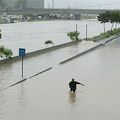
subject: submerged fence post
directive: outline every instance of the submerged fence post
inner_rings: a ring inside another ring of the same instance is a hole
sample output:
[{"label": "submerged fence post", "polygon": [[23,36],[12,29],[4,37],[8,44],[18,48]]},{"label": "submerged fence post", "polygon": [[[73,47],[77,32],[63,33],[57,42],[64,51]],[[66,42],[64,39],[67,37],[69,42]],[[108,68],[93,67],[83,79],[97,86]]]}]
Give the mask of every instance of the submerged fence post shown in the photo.
[{"label": "submerged fence post", "polygon": [[76,33],[77,31],[77,23],[76,25]]},{"label": "submerged fence post", "polygon": [[88,32],[87,34],[88,30],[88,27],[86,23],[86,39],[87,41],[87,36]]},{"label": "submerged fence post", "polygon": [[0,31],[0,40],[2,37],[1,28]]}]

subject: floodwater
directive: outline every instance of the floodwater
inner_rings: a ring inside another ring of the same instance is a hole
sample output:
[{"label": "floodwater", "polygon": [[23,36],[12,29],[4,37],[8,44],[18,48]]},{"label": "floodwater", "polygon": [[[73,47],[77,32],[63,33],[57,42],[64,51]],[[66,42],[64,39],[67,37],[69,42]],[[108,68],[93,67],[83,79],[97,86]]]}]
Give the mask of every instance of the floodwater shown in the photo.
[{"label": "floodwater", "polygon": [[[62,61],[70,57],[80,53],[81,52],[91,47],[92,47],[98,43],[95,44],[94,42],[89,42],[83,41],[83,42],[76,44],[63,48],[53,51],[43,54],[34,56],[29,58],[24,58],[23,62],[24,64],[23,71],[24,69],[24,77],[27,78],[33,75],[50,67],[53,67],[57,65]],[[1,83],[0,85],[0,89],[4,88],[22,79],[21,77],[22,67],[22,62],[21,60],[19,61],[5,63],[0,63],[0,79]]]},{"label": "floodwater", "polygon": [[[22,83],[1,92],[0,93],[0,120],[120,120],[120,113],[119,115],[120,108],[120,70],[120,53],[119,55],[120,47],[120,37],[114,41],[87,54],[62,65],[58,65],[54,66],[52,70],[37,76]],[[77,80],[85,84],[85,87],[78,85],[76,93],[69,93],[68,83],[73,77]]]},{"label": "floodwater", "polygon": [[[52,40],[56,45],[71,41],[67,35],[68,32],[77,30],[76,29],[76,23],[77,25],[77,29],[80,33],[80,38],[86,38],[86,23],[87,25],[87,35],[88,37],[92,37],[98,35],[103,32],[103,24],[102,24],[96,20],[91,20],[71,21],[66,20],[62,21],[49,21],[31,22],[26,22],[10,24],[6,24],[0,25],[0,29],[2,30],[2,38],[0,41],[0,43],[13,50],[14,54],[14,55],[18,55],[18,49],[22,47],[22,48],[26,48],[27,53],[28,52],[33,51],[44,48],[49,47],[44,44],[46,40]],[[107,23],[109,24],[106,24],[106,30],[108,30],[111,28],[111,24]]]},{"label": "floodwater", "polygon": [[[110,43],[91,52],[73,60],[65,64],[59,65],[59,62],[84,50],[95,44],[91,42],[84,42],[54,51],[27,59],[24,60],[24,78],[39,72],[49,67],[54,67],[48,71],[17,85],[9,88],[3,91],[0,91],[0,120],[119,120],[120,116],[119,112],[120,110],[119,105],[120,107],[120,79],[119,81],[120,75],[120,53],[119,55],[120,47],[120,37]],[[21,79],[21,61],[17,61],[14,63],[0,64],[0,90],[16,82]],[[76,93],[69,92],[68,83],[73,77],[78,81],[82,82],[85,86],[78,85]],[[26,46],[31,50],[35,47],[37,47],[37,41],[35,46]],[[22,40],[20,45],[31,44],[26,41],[22,43]],[[14,46],[15,38],[12,42],[9,46]],[[7,28],[2,29],[7,31]],[[32,22],[27,24],[33,24]],[[21,24],[20,22],[16,24]],[[13,25],[9,24],[8,26]],[[9,34],[11,37],[13,36]]]}]

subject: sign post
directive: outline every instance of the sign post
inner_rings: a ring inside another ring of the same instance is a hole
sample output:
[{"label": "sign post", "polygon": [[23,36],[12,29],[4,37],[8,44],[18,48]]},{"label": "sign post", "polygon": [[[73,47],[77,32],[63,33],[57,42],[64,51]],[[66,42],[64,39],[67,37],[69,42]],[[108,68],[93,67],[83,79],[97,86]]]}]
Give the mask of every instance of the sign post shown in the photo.
[{"label": "sign post", "polygon": [[23,48],[19,48],[19,56],[23,57],[22,58],[22,79],[23,77],[23,59],[25,55],[25,51],[27,51]]},{"label": "sign post", "polygon": [[0,28],[0,39],[2,39],[2,35],[1,30]]}]

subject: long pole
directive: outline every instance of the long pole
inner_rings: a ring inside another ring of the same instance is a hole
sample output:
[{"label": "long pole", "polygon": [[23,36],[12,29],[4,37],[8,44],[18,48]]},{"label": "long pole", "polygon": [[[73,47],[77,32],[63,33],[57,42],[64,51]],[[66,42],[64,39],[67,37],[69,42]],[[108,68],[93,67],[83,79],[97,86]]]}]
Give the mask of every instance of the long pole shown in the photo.
[{"label": "long pole", "polygon": [[52,6],[54,10],[54,0],[52,2]]},{"label": "long pole", "polygon": [[77,23],[76,25],[76,38],[74,39],[78,40],[77,35],[78,32],[77,27]]},{"label": "long pole", "polygon": [[86,39],[87,41],[87,37],[88,27],[86,23],[86,25]]},{"label": "long pole", "polygon": [[23,77],[23,55],[22,57],[22,79]]},{"label": "long pole", "polygon": [[76,25],[76,33],[77,31],[77,23]]}]

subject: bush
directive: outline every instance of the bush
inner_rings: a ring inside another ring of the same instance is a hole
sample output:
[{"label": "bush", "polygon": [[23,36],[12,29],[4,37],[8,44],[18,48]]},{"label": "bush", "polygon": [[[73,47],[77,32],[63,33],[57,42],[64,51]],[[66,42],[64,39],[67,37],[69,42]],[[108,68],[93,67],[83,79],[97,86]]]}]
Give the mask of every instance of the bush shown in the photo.
[{"label": "bush", "polygon": [[79,35],[80,33],[76,31],[71,32],[67,33],[67,36],[69,36],[71,40],[79,40]]},{"label": "bush", "polygon": [[7,48],[6,49],[3,45],[1,46],[0,47],[0,57],[3,57],[10,58],[13,54],[12,50],[11,50]]}]

